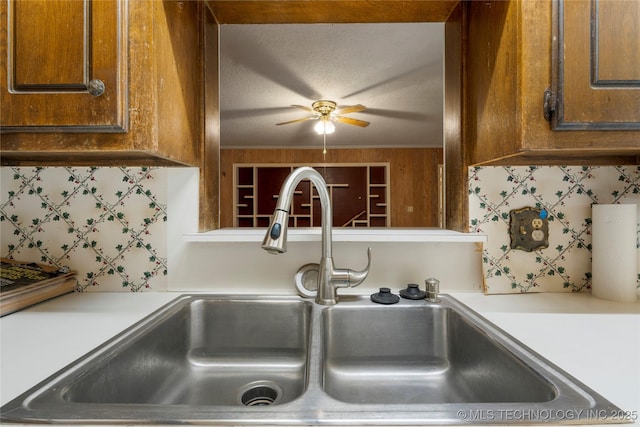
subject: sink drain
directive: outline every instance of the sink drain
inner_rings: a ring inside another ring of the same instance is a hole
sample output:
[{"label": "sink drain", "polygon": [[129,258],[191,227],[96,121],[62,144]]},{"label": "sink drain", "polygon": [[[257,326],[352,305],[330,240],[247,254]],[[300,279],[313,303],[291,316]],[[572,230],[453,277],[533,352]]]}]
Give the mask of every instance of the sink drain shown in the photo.
[{"label": "sink drain", "polygon": [[282,394],[282,389],[276,384],[270,381],[256,381],[241,387],[238,398],[240,403],[244,406],[265,406],[275,404],[280,398]]}]

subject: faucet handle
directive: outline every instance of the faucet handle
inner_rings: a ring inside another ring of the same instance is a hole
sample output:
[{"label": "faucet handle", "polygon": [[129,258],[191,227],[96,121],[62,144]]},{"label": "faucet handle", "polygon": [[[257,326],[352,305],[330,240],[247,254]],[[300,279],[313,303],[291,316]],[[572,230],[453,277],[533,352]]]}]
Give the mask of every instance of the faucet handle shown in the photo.
[{"label": "faucet handle", "polygon": [[351,286],[357,286],[365,280],[369,274],[369,267],[371,267],[371,248],[367,248],[367,266],[361,271],[351,271],[351,275],[350,279],[352,283],[351,282]]},{"label": "faucet handle", "polygon": [[369,267],[371,267],[371,248],[367,248],[367,266],[363,269],[365,270],[357,271],[349,269],[336,269],[333,276],[334,282],[335,287],[340,288],[356,287],[366,279],[369,274]]}]

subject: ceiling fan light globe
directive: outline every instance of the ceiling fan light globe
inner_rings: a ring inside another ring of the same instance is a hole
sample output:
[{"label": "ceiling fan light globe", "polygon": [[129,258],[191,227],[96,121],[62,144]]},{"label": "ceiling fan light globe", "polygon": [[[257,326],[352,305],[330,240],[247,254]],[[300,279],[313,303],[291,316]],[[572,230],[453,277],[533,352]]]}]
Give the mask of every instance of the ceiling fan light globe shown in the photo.
[{"label": "ceiling fan light globe", "polygon": [[335,126],[332,122],[323,120],[319,120],[314,127],[314,129],[319,135],[326,134],[330,134],[334,132],[335,130]]},{"label": "ceiling fan light globe", "polygon": [[326,121],[328,122],[325,122],[325,132],[326,134],[330,134],[334,133],[335,129],[335,125],[330,121]]}]

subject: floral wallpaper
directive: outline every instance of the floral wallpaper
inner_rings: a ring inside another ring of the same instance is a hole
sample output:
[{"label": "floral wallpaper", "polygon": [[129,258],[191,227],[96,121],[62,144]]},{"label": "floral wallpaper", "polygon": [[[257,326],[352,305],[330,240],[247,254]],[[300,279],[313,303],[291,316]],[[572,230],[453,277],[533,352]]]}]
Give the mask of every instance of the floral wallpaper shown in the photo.
[{"label": "floral wallpaper", "polygon": [[166,172],[160,168],[127,168],[105,167],[100,168],[60,167],[35,168],[23,167],[2,167],[0,175],[0,256],[23,261],[31,261],[69,267],[77,271],[78,291],[127,291],[166,290],[167,260],[166,234],[167,208]]},{"label": "floral wallpaper", "polygon": [[[20,260],[41,262],[59,266],[68,266],[78,272],[78,290],[83,291],[167,291],[167,203],[167,170],[163,168],[2,167],[0,171],[0,256]],[[595,203],[640,203],[640,166],[596,166],[590,167],[521,166],[517,167],[476,167],[469,170],[469,203],[470,231],[488,234],[489,238],[483,249],[484,286],[488,293],[539,292],[586,292],[590,291],[591,249],[591,205]],[[528,206],[546,209],[549,213],[549,247],[532,252],[511,249],[508,231],[510,210]]]},{"label": "floral wallpaper", "polygon": [[[470,231],[489,235],[483,250],[483,267],[486,293],[564,292],[582,292],[591,290],[591,204],[640,203],[640,166],[573,166],[569,167],[549,166],[516,167],[475,167],[469,169],[469,203]],[[545,208],[549,214],[549,248],[529,252],[511,249],[509,233],[509,210],[527,207]]]}]

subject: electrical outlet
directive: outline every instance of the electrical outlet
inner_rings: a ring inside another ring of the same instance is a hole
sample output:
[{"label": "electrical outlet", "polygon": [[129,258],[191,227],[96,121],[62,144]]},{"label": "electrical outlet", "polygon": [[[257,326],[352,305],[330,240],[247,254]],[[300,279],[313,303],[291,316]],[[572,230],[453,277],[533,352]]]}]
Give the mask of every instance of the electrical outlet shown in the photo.
[{"label": "electrical outlet", "polygon": [[510,211],[510,225],[509,229],[511,241],[511,248],[530,252],[539,249],[543,249],[548,247],[549,232],[548,221],[548,214],[546,210],[529,207]]}]

